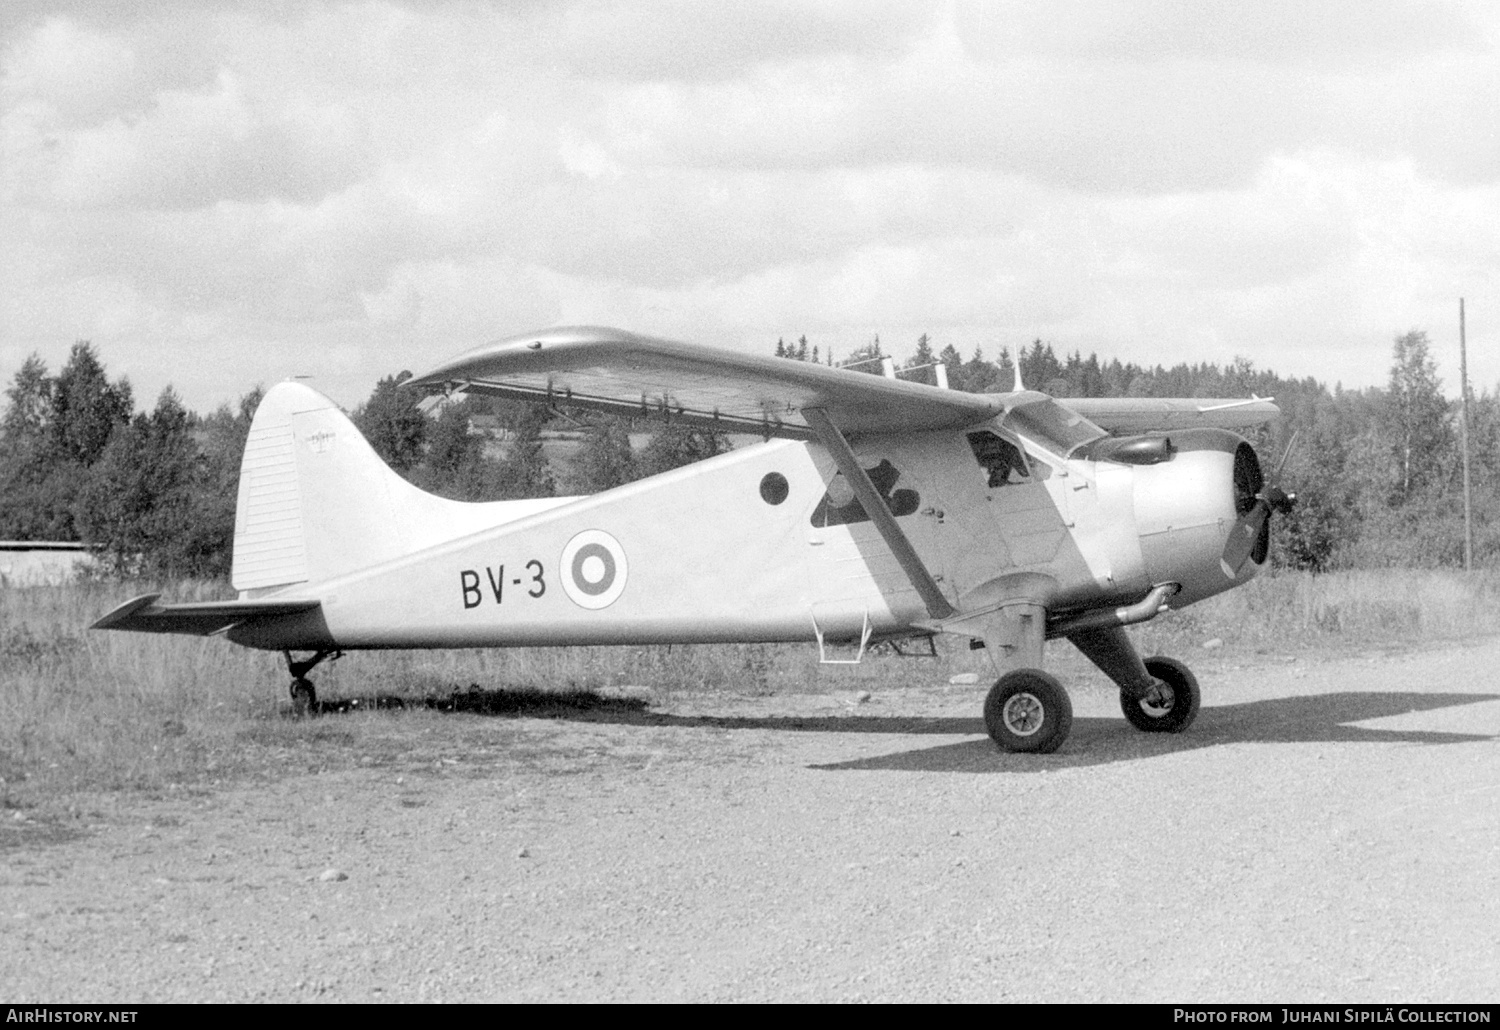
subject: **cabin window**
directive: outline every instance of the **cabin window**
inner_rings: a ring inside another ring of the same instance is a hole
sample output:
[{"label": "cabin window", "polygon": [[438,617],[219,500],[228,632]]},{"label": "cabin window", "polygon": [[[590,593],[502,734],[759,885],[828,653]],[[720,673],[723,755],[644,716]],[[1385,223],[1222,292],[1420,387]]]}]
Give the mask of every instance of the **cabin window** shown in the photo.
[{"label": "cabin window", "polygon": [[[871,519],[855,494],[852,485],[839,473],[835,473],[824,495],[812,514],[811,524],[818,528],[867,522]],[[872,484],[889,509],[892,516],[899,518],[915,513],[921,504],[917,490],[896,487],[902,473],[887,459],[882,459],[876,466],[865,470]]]},{"label": "cabin window", "polygon": [[967,438],[977,462],[982,470],[986,487],[998,487],[1031,481],[1029,468],[1024,454],[1016,444],[991,431],[980,431],[968,434]]},{"label": "cabin window", "polygon": [[789,483],[785,476],[777,472],[766,473],[760,484],[760,495],[765,502],[770,505],[779,505],[786,500],[789,493]]}]

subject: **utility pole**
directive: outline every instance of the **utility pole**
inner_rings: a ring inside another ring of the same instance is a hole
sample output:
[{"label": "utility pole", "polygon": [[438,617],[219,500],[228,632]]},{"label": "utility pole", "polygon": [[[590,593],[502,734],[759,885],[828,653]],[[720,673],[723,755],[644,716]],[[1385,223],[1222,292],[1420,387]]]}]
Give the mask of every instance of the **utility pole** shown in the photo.
[{"label": "utility pole", "polygon": [[1460,298],[1459,306],[1460,354],[1461,363],[1460,384],[1461,393],[1460,414],[1465,539],[1464,544],[1464,566],[1466,572],[1472,571],[1473,553],[1473,535],[1471,505],[1468,400],[1464,298]]}]

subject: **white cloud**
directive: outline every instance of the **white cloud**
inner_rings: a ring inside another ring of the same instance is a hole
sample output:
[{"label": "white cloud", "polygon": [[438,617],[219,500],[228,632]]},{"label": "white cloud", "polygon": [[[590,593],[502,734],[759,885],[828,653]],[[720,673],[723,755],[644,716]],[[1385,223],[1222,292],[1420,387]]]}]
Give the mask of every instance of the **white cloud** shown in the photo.
[{"label": "white cloud", "polygon": [[1044,4],[1021,0],[954,0],[955,23],[966,48],[981,61],[1003,61],[1036,57],[1124,62],[1239,61],[1285,66],[1392,60],[1415,54],[1475,47],[1486,31],[1479,3],[1438,0],[1321,0],[1313,5],[1302,0],[1260,0],[1252,4],[1183,3],[1179,0],[1140,0],[1127,4],[1082,0],[1053,0]]},{"label": "white cloud", "polygon": [[[292,103],[270,111],[248,98],[232,74],[222,71],[211,92],[162,92],[145,115],[128,120],[121,117],[61,135],[42,145],[53,152],[49,159],[34,161],[17,189],[35,203],[72,207],[106,207],[139,209],[203,207],[220,201],[269,200],[309,201],[356,180],[363,168],[364,140],[360,125],[337,108]],[[26,133],[33,148],[41,126],[6,126],[11,141]]]}]

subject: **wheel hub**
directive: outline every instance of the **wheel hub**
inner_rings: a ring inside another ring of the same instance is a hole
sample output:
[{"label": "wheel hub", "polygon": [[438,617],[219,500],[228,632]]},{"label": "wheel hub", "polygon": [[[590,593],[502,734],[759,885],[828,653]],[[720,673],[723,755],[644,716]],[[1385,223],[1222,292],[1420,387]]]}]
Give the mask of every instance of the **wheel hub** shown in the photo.
[{"label": "wheel hub", "polygon": [[1005,702],[1001,713],[1004,724],[1009,731],[1017,736],[1025,737],[1033,735],[1041,728],[1044,718],[1044,708],[1042,702],[1033,693],[1021,692],[1012,696]]},{"label": "wheel hub", "polygon": [[1172,709],[1175,696],[1171,687],[1163,682],[1157,681],[1156,685],[1141,700],[1142,708],[1149,714],[1156,716],[1164,715]]}]

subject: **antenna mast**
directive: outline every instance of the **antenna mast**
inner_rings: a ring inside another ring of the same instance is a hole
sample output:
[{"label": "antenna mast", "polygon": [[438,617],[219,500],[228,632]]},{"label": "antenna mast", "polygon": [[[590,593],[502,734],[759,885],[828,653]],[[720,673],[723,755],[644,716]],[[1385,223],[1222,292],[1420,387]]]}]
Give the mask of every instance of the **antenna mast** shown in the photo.
[{"label": "antenna mast", "polygon": [[1464,298],[1459,299],[1460,359],[1460,388],[1461,392],[1460,413],[1461,444],[1463,479],[1464,525],[1465,530],[1464,547],[1464,567],[1466,572],[1472,571],[1473,551],[1473,536],[1471,502],[1467,371]]}]

